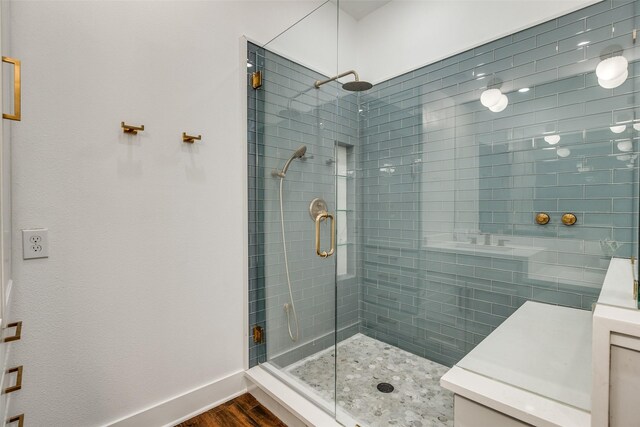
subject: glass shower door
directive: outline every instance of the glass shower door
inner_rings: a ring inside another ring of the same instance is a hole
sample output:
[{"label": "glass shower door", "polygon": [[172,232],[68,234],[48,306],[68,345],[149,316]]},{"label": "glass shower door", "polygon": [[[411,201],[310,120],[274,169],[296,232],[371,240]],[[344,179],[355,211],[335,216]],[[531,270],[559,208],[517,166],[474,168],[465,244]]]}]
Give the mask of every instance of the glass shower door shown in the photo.
[{"label": "glass shower door", "polygon": [[339,2],[327,1],[263,46],[249,45],[248,76],[258,70],[261,74],[261,86],[255,90],[249,89],[249,124],[255,123],[255,129],[250,130],[250,157],[256,160],[249,173],[255,172],[255,188],[249,190],[254,200],[256,238],[249,246],[255,280],[251,281],[255,286],[252,323],[264,326],[265,343],[254,347],[252,359],[333,416],[336,411],[336,342],[358,332],[359,289],[356,281],[355,196],[355,163],[359,126],[357,96],[334,81],[315,86],[316,81],[323,81],[348,69],[339,70],[337,60]]},{"label": "glass shower door", "polygon": [[334,364],[335,326],[335,282],[337,251],[336,228],[338,224],[336,208],[336,130],[338,126],[335,100],[336,84],[327,84],[317,90],[314,86],[315,81],[327,77],[264,48],[253,47],[248,60],[262,73],[262,85],[255,93],[256,137],[258,190],[261,195],[257,197],[260,222],[264,228],[262,235],[262,280],[264,284],[264,300],[266,351],[264,367],[331,414],[334,410],[335,368]]}]

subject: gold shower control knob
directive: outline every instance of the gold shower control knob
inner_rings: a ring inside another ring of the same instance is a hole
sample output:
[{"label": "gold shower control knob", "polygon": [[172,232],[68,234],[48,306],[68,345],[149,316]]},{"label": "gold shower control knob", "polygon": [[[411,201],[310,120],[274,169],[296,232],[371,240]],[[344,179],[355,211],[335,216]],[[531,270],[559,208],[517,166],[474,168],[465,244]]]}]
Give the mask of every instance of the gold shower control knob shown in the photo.
[{"label": "gold shower control knob", "polygon": [[576,216],[572,213],[565,213],[562,217],[562,223],[567,226],[570,226],[575,224],[577,220]]},{"label": "gold shower control knob", "polygon": [[542,225],[544,225],[548,223],[550,219],[550,218],[548,214],[544,212],[541,212],[537,214],[535,219],[537,224]]}]

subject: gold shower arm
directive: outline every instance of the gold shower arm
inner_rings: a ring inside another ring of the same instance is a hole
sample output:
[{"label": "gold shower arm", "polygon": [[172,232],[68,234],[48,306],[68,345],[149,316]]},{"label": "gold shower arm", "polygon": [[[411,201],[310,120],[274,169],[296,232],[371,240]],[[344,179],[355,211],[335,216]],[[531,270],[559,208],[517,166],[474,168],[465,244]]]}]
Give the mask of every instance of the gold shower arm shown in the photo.
[{"label": "gold shower arm", "polygon": [[319,80],[314,83],[314,86],[317,90],[320,86],[351,74],[355,76],[355,81],[359,81],[359,77],[356,71],[354,70],[350,70],[343,73],[337,75],[326,80],[321,81]]}]

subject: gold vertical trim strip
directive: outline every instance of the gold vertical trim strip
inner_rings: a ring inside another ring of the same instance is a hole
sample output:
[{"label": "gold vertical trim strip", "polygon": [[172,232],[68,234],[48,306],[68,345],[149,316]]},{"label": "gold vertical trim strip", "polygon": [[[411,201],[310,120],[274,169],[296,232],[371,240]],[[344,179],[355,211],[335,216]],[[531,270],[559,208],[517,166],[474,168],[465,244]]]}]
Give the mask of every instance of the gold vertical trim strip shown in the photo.
[{"label": "gold vertical trim strip", "polygon": [[23,427],[24,425],[24,414],[19,414],[21,415],[14,416],[12,417],[7,420],[7,424],[18,422],[18,427]]},{"label": "gold vertical trim strip", "polygon": [[4,389],[4,393],[7,394],[20,390],[22,386],[23,367],[22,365],[17,367],[6,370],[6,374],[17,373],[16,381],[15,385],[11,386],[8,387]]},{"label": "gold vertical trim strip", "polygon": [[22,321],[17,321],[19,322],[14,322],[7,325],[6,328],[7,329],[15,327],[16,329],[14,335],[7,337],[4,338],[3,342],[9,342],[16,341],[21,339]]},{"label": "gold vertical trim strip", "polygon": [[3,56],[2,58],[2,62],[14,64],[14,113],[12,114],[3,113],[3,118],[16,121],[21,121],[21,61],[17,59]]},{"label": "gold vertical trim strip", "polygon": [[636,277],[636,273],[635,262],[636,260],[634,256],[631,256],[630,260],[631,262],[632,273],[633,283],[633,297],[635,301],[638,301],[639,286],[639,282],[637,278]]}]

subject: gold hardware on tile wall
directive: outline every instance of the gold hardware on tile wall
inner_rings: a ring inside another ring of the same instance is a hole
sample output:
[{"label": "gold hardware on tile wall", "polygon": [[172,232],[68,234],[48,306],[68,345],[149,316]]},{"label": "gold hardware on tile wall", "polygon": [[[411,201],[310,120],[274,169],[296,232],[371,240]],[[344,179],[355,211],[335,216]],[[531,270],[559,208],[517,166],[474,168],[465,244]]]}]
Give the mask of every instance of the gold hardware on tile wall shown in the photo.
[{"label": "gold hardware on tile wall", "polygon": [[20,340],[21,337],[22,321],[17,321],[19,322],[14,322],[7,325],[6,329],[12,328],[16,328],[14,335],[7,337],[4,338],[3,342],[10,342]]},{"label": "gold hardware on tile wall", "polygon": [[544,225],[548,223],[550,220],[550,218],[548,214],[544,212],[541,212],[537,214],[535,218],[536,223],[540,225]]},{"label": "gold hardware on tile wall", "polygon": [[23,365],[13,368],[7,370],[6,373],[7,374],[17,373],[15,385],[5,388],[3,392],[7,394],[20,390],[22,385]]},{"label": "gold hardware on tile wall", "polygon": [[122,127],[124,133],[132,134],[134,135],[138,133],[138,131],[144,131],[144,125],[138,126],[136,126],[125,124],[125,122],[121,122],[121,129]]},{"label": "gold hardware on tile wall", "polygon": [[254,343],[258,344],[264,342],[264,331],[262,327],[256,324],[253,328],[253,339]]},{"label": "gold hardware on tile wall", "polygon": [[7,424],[18,422],[17,427],[23,427],[24,425],[24,414],[19,414],[21,415],[14,416],[8,419],[7,420]]},{"label": "gold hardware on tile wall", "polygon": [[16,121],[21,121],[21,61],[17,59],[3,56],[2,58],[2,62],[13,64],[14,68],[14,114],[9,114],[3,113],[3,118]]},{"label": "gold hardware on tile wall", "polygon": [[577,220],[576,216],[572,213],[564,213],[561,219],[563,224],[567,226],[571,226],[575,224]]},{"label": "gold hardware on tile wall", "polygon": [[261,87],[262,85],[262,72],[260,71],[256,71],[252,73],[251,78],[251,82],[253,89],[257,89]]},{"label": "gold hardware on tile wall", "polygon": [[202,136],[201,135],[195,136],[191,135],[187,135],[186,132],[183,132],[182,134],[182,138],[183,142],[188,143],[194,143],[197,139],[199,142],[202,138]]}]

